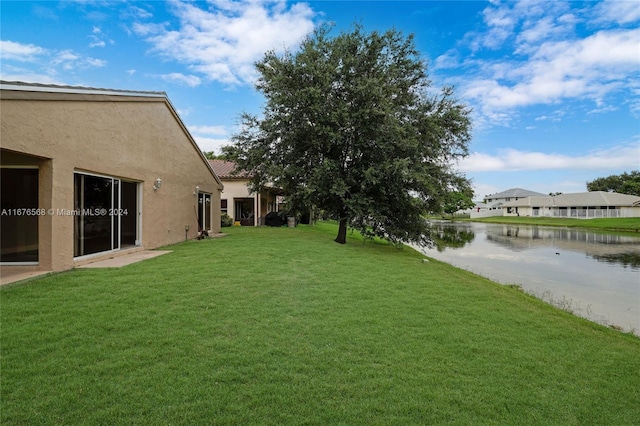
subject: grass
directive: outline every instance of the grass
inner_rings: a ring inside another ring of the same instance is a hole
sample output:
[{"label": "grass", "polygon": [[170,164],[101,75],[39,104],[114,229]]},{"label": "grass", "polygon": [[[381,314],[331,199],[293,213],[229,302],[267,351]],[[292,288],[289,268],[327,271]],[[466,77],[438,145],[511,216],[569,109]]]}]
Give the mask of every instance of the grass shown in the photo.
[{"label": "grass", "polygon": [[530,225],[555,226],[583,228],[596,230],[609,231],[640,232],[640,218],[601,218],[587,219],[565,218],[550,217],[496,216],[497,217],[476,218],[472,220],[475,222],[498,223]]},{"label": "grass", "polygon": [[398,425],[421,424],[488,424],[629,425],[640,419],[640,339],[580,319],[516,290],[434,260],[423,264],[421,255],[410,249],[399,250],[380,242],[363,242],[353,235],[344,247],[333,242],[337,227],[327,224],[294,228],[232,228],[226,238],[187,242],[170,247],[173,253],[118,269],[80,269],[1,289],[1,424],[213,424]]}]

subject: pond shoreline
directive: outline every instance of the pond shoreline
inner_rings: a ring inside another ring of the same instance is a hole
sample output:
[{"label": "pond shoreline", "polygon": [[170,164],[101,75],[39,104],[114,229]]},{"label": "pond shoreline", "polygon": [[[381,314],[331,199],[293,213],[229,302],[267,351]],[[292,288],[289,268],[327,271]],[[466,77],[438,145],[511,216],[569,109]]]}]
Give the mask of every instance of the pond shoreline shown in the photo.
[{"label": "pond shoreline", "polygon": [[457,217],[449,218],[433,218],[429,220],[441,220],[455,222],[465,222],[488,223],[522,225],[545,226],[563,227],[583,229],[592,231],[617,232],[640,234],[640,218],[621,218],[587,219],[561,218],[510,216],[494,216],[496,217],[478,218],[461,218]]}]

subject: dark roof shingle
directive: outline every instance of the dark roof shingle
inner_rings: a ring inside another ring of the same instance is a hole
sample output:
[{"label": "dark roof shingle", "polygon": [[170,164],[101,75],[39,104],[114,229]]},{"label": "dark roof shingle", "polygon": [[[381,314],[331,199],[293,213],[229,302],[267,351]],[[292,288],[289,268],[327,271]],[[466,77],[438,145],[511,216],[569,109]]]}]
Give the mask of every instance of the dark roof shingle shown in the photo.
[{"label": "dark roof shingle", "polygon": [[217,175],[222,179],[247,179],[252,175],[245,171],[241,171],[236,174],[232,173],[236,170],[236,163],[231,161],[215,159],[211,160],[210,158],[209,162],[211,166]]}]

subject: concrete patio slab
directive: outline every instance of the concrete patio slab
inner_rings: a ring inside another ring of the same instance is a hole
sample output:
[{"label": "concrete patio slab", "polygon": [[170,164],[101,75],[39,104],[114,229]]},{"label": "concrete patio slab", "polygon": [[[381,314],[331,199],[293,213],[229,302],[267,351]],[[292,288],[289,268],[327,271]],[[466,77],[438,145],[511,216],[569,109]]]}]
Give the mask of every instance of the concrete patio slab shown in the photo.
[{"label": "concrete patio slab", "polygon": [[167,250],[144,250],[138,251],[129,254],[89,263],[78,267],[79,268],[117,268],[125,266],[145,260],[160,256],[172,252]]},{"label": "concrete patio slab", "polygon": [[[145,260],[160,256],[172,252],[169,250],[138,250],[123,254],[118,254],[111,258],[102,260],[98,260],[93,262],[84,260],[86,263],[76,266],[76,268],[117,268],[125,266]],[[20,281],[28,280],[52,273],[54,271],[41,271],[19,272],[14,272],[9,269],[0,267],[0,285],[10,284]],[[208,238],[219,238],[227,236],[225,233],[211,234]]]},{"label": "concrete patio slab", "polygon": [[17,272],[8,271],[4,268],[0,268],[0,285],[4,285],[31,279],[49,274],[53,271],[39,271],[23,272],[15,273]]}]

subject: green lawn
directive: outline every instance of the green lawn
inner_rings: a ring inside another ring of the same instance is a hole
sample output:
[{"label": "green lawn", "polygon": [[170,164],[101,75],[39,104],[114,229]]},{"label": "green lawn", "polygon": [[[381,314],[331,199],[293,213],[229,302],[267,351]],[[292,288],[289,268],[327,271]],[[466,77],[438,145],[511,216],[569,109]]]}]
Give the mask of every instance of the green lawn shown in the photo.
[{"label": "green lawn", "polygon": [[227,228],[229,237],[187,242],[170,247],[173,253],[119,269],[80,269],[0,289],[1,349],[1,425],[115,424],[342,425],[483,424],[632,425],[640,418],[640,339],[570,315],[521,292],[433,260],[425,264],[417,252],[351,238],[347,246],[333,243],[337,227],[325,223],[314,227],[282,228]]}]

